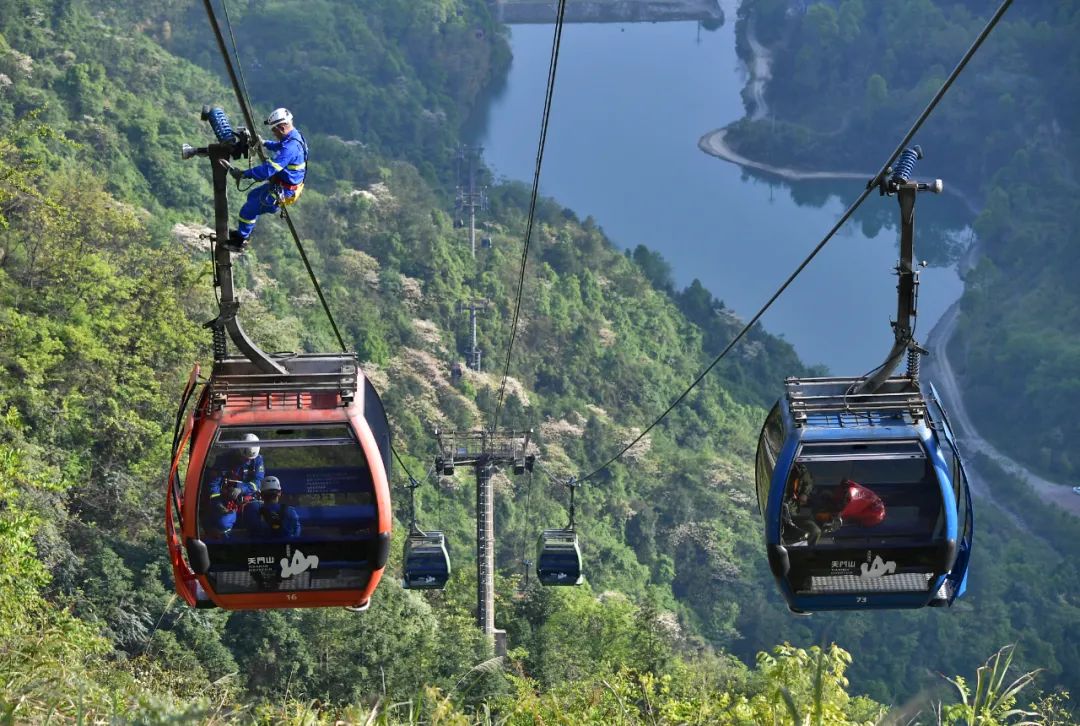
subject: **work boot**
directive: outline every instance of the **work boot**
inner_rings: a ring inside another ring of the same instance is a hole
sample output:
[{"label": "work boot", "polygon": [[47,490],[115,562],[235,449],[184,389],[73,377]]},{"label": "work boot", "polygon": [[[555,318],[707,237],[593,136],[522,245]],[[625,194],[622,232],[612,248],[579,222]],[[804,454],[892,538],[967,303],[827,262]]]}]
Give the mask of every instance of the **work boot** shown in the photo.
[{"label": "work boot", "polygon": [[244,252],[247,246],[247,238],[241,236],[238,230],[230,230],[228,239],[222,242],[222,246],[227,250],[236,253],[240,253]]}]

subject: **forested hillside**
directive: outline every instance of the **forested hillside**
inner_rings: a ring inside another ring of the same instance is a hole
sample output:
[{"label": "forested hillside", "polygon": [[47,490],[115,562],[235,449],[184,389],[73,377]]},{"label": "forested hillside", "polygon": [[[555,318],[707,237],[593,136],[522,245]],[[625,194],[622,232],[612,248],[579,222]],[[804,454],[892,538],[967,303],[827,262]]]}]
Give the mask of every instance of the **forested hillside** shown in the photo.
[{"label": "forested hillside", "polygon": [[[931,700],[960,701],[923,670],[967,675],[1002,646],[1020,639],[1018,668],[1047,667],[1038,683],[1047,693],[1078,680],[1076,559],[1012,536],[986,545],[986,559],[999,562],[955,611],[794,620],[776,597],[760,546],[750,464],[761,419],[783,376],[805,372],[789,346],[759,330],[668,421],[580,493],[578,514],[589,583],[578,590],[519,590],[523,551],[541,528],[565,523],[565,494],[541,477],[497,480],[497,624],[509,633],[511,654],[497,662],[473,625],[473,491],[467,477],[439,478],[419,491],[420,517],[448,533],[456,570],[446,593],[419,595],[385,576],[368,612],[191,610],[175,601],[162,535],[163,476],[178,393],[193,361],[213,358],[203,322],[215,314],[203,231],[211,216],[209,173],[203,160],[180,161],[179,143],[206,141],[201,104],[220,103],[238,116],[198,4],[20,0],[0,14],[0,437],[0,704],[13,721],[328,721],[478,722],[497,721],[773,723],[818,713],[826,723],[867,723],[909,696],[929,716]],[[482,296],[494,302],[480,345],[496,353],[507,347],[530,190],[512,183],[491,188],[490,249],[473,262],[444,189],[462,118],[508,59],[505,41],[480,0],[389,0],[360,4],[324,1],[303,4],[260,2],[230,8],[256,108],[289,105],[312,143],[310,186],[293,212],[339,325],[386,402],[398,449],[412,472],[423,473],[434,455],[433,426],[481,427],[497,403],[500,377],[488,372],[449,377],[466,332],[457,303]],[[636,436],[741,326],[701,285],[673,290],[662,261],[643,247],[630,255],[616,250],[592,221],[543,199],[537,213],[503,425],[535,428],[544,466],[564,476],[590,470]],[[266,216],[237,268],[246,329],[268,350],[333,350],[335,341],[282,223]],[[1032,688],[1019,695],[1054,723],[1068,723],[1059,701]],[[961,724],[972,713],[956,702],[944,722]],[[400,572],[401,527],[395,533],[390,572]],[[407,516],[400,488],[396,516]]]}]

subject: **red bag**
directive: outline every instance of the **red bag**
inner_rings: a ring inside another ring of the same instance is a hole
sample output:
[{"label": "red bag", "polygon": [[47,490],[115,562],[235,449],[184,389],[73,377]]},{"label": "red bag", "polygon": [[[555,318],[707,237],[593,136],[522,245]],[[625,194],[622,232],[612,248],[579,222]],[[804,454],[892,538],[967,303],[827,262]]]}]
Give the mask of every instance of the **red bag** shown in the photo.
[{"label": "red bag", "polygon": [[869,489],[849,479],[844,479],[842,483],[846,502],[840,513],[843,520],[864,527],[870,527],[878,525],[884,520],[886,513],[885,505],[879,496]]}]

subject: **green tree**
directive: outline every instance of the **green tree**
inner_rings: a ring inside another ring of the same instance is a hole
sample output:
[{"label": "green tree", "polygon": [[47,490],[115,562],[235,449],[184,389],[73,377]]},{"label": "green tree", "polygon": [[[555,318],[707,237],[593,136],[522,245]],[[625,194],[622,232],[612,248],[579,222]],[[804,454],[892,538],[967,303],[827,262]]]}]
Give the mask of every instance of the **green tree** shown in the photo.
[{"label": "green tree", "polygon": [[869,107],[874,108],[878,108],[885,104],[888,98],[888,94],[887,81],[880,75],[875,73],[867,79],[866,90],[866,101]]}]

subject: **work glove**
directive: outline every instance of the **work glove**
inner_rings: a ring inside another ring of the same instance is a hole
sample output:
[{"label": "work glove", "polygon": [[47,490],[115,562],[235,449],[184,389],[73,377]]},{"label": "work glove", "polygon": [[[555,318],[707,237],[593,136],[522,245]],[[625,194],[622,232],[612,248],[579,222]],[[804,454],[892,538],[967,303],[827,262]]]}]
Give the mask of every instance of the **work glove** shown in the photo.
[{"label": "work glove", "polygon": [[228,172],[234,179],[239,180],[243,177],[244,171],[241,169],[231,164],[228,159],[221,159],[220,164],[227,169]]}]

